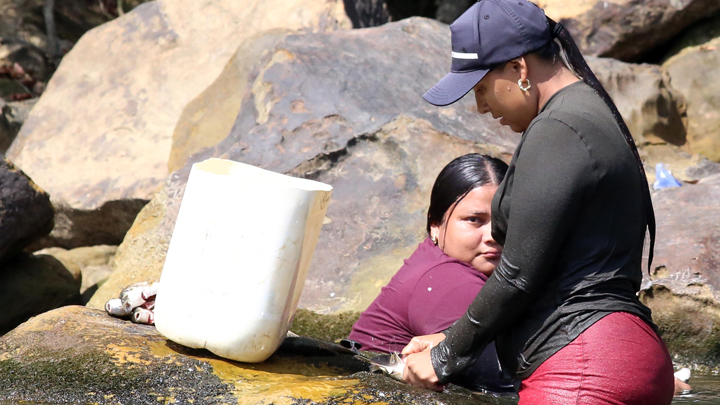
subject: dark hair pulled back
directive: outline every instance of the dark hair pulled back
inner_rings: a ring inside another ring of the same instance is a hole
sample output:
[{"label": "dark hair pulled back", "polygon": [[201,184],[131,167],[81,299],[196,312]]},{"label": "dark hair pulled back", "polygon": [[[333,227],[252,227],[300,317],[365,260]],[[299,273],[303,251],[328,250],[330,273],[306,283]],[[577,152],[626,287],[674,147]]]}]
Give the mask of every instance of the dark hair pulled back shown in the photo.
[{"label": "dark hair pulled back", "polygon": [[[610,109],[636,160],[641,175],[643,188],[642,193],[648,229],[650,234],[650,244],[648,262],[648,273],[652,264],[654,248],[656,226],[653,206],[652,205],[648,183],[643,164],[632,136],[625,122],[612,99],[589,67],[569,32],[562,24],[547,17],[550,30],[561,45],[566,57],[566,61],[575,74],[596,91]],[[555,41],[550,41],[548,44],[533,52],[543,59],[555,62],[560,50]]]},{"label": "dark hair pulled back", "polygon": [[488,184],[499,185],[508,169],[508,165],[499,159],[484,155],[474,153],[461,156],[453,160],[444,167],[437,177],[432,189],[429,209],[428,209],[426,229],[429,235],[432,224],[442,224],[446,213],[451,206],[462,199],[474,189]]}]

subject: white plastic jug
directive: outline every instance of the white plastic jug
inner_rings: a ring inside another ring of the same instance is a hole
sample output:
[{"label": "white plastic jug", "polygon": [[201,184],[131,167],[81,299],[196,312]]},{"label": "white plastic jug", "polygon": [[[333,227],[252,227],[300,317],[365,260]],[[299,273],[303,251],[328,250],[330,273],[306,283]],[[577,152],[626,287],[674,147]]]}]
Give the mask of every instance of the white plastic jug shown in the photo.
[{"label": "white plastic jug", "polygon": [[282,343],[296,308],[323,222],[332,190],[331,186],[319,182],[287,176],[244,164],[220,159],[210,159],[193,165],[191,170],[162,273],[155,308],[155,323],[158,331],[170,340],[194,348],[205,348],[219,356],[245,362],[261,362],[268,358]]}]

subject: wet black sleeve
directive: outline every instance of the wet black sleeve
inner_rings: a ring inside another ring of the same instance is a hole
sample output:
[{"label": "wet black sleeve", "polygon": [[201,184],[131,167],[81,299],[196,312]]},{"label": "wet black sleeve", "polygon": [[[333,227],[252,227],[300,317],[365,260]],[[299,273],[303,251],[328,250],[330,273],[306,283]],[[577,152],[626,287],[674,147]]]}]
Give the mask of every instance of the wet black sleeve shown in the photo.
[{"label": "wet black sleeve", "polygon": [[450,376],[465,369],[499,333],[513,324],[544,289],[562,246],[581,209],[583,199],[596,188],[597,180],[590,153],[580,137],[572,128],[555,119],[545,118],[536,122],[527,130],[516,161],[505,244],[500,264],[462,317],[447,331],[445,340],[431,351],[432,364],[441,383],[447,382]]}]

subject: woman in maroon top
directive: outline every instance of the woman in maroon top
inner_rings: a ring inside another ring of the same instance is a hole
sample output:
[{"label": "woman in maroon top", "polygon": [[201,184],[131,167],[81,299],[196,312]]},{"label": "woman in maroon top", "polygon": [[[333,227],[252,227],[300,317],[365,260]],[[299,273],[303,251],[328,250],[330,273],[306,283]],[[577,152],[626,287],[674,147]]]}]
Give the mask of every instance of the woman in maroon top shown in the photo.
[{"label": "woman in maroon top", "polygon": [[[362,344],[362,349],[388,353],[401,351],[414,336],[436,333],[448,328],[462,316],[497,265],[501,254],[501,247],[490,235],[490,207],[492,198],[507,169],[507,165],[499,159],[477,154],[468,154],[455,159],[446,166],[438,176],[432,190],[427,222],[428,237],[418,247],[353,327],[349,338]],[[500,370],[494,346],[489,346],[473,368],[453,382],[474,389],[487,389],[493,391],[506,391],[512,388],[512,382]]]}]

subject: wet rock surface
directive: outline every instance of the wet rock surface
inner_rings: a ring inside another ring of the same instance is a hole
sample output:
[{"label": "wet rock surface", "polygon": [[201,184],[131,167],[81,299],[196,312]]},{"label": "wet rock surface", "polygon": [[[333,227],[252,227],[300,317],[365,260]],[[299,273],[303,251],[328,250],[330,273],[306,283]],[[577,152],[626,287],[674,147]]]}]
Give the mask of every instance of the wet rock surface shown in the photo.
[{"label": "wet rock surface", "polygon": [[[134,324],[107,316],[103,312],[76,306],[70,306],[46,313],[27,322],[0,339],[0,400],[27,401],[50,401],[54,403],[143,404],[165,403],[224,404],[242,403],[265,404],[407,404],[513,404],[513,399],[474,394],[456,387],[440,393],[413,388],[385,377],[360,371],[366,366],[351,356],[324,349],[299,354],[298,345],[286,346],[265,362],[254,364],[239,363],[220,359],[205,351],[189,349],[166,340],[150,326]],[[305,345],[314,345],[314,341],[307,341]]]}]

